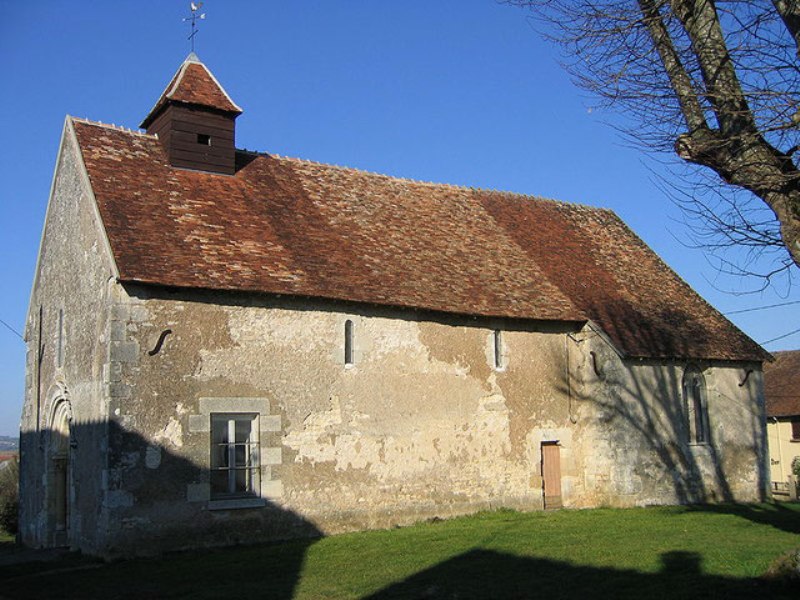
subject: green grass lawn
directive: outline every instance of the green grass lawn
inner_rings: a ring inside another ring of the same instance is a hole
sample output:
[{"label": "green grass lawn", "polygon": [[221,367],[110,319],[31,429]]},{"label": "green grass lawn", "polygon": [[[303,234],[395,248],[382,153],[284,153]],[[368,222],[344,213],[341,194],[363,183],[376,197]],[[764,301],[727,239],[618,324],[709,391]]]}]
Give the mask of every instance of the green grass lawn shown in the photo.
[{"label": "green grass lawn", "polygon": [[520,513],[502,511],[399,529],[342,535],[317,540],[166,555],[160,558],[119,562],[90,569],[21,575],[25,571],[0,569],[0,597],[19,598],[424,598],[728,598],[797,598],[797,589],[760,578],[777,556],[800,545],[800,505],[684,507]]}]

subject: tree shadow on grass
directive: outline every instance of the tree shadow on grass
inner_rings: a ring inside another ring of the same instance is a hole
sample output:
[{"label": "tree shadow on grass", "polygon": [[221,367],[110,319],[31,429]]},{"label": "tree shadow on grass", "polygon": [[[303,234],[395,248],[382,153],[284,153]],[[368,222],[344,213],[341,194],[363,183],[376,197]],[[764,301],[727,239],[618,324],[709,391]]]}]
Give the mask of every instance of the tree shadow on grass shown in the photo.
[{"label": "tree shadow on grass", "polygon": [[21,548],[13,539],[9,540],[0,540],[0,567],[2,564],[3,560],[7,560],[19,552]]},{"label": "tree shadow on grass", "polygon": [[800,534],[800,504],[787,505],[779,503],[752,505],[727,503],[723,504],[693,505],[686,508],[691,511],[737,516],[760,524],[768,525],[789,533]]},{"label": "tree shadow on grass", "polygon": [[573,565],[569,563],[537,558],[526,558],[485,550],[472,550],[389,586],[369,596],[365,600],[381,600],[415,598],[482,599],[491,598],[606,599],[610,600],[651,598],[694,599],[724,598],[728,600],[763,598],[795,598],[796,590],[783,583],[753,578],[732,578],[702,573],[701,557],[692,552],[670,552],[661,555],[661,570],[656,573],[643,573],[638,571]]}]

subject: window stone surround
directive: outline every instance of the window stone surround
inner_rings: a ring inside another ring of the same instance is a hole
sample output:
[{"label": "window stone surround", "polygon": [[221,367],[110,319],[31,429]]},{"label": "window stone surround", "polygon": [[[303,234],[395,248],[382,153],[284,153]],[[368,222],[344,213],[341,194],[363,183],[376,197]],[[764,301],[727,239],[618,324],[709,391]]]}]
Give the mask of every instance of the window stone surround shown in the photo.
[{"label": "window stone surround", "polygon": [[281,431],[282,424],[280,414],[271,414],[270,399],[262,397],[200,397],[198,403],[198,412],[188,416],[188,432],[192,434],[208,434],[197,437],[206,462],[203,466],[210,470],[210,447],[211,413],[225,413],[229,414],[244,413],[258,414],[261,476],[260,497],[219,500],[211,500],[209,481],[191,483],[187,485],[186,501],[197,503],[205,503],[209,510],[223,510],[243,508],[256,508],[265,506],[268,499],[277,499],[283,496],[283,486],[281,480],[273,477],[273,466],[282,464],[282,446],[266,446],[267,435]]}]

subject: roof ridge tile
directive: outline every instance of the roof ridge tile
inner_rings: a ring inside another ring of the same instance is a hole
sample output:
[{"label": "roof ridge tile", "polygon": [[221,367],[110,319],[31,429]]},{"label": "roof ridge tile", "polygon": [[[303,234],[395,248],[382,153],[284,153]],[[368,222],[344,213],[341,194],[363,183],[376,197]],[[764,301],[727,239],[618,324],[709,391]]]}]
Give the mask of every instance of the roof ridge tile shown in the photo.
[{"label": "roof ridge tile", "polygon": [[455,191],[462,191],[498,194],[512,198],[551,203],[568,208],[583,209],[591,211],[601,211],[616,215],[612,209],[579,202],[569,201],[506,190],[499,190],[446,182],[440,182],[417,179],[410,177],[398,176],[371,170],[323,162],[310,159],[261,151],[237,149],[237,151],[298,163],[351,172],[372,177],[383,178],[390,180],[439,188],[449,188]]},{"label": "roof ridge tile", "polygon": [[140,129],[133,129],[119,125],[106,123],[99,121],[86,118],[77,117],[69,115],[69,117],[72,121],[87,124],[85,125],[96,126],[110,129],[143,137],[149,137],[157,140],[157,136],[153,134],[148,134],[147,132]]}]

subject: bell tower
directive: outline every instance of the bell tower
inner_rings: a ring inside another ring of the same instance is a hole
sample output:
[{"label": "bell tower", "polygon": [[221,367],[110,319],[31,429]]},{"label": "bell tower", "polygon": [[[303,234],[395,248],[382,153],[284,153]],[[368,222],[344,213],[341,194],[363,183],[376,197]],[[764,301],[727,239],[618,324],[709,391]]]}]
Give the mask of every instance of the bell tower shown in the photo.
[{"label": "bell tower", "polygon": [[139,126],[151,134],[156,134],[164,147],[169,163],[176,167],[230,175],[235,173],[235,120],[242,112],[199,58],[192,52],[187,57],[160,97],[158,101]]}]

